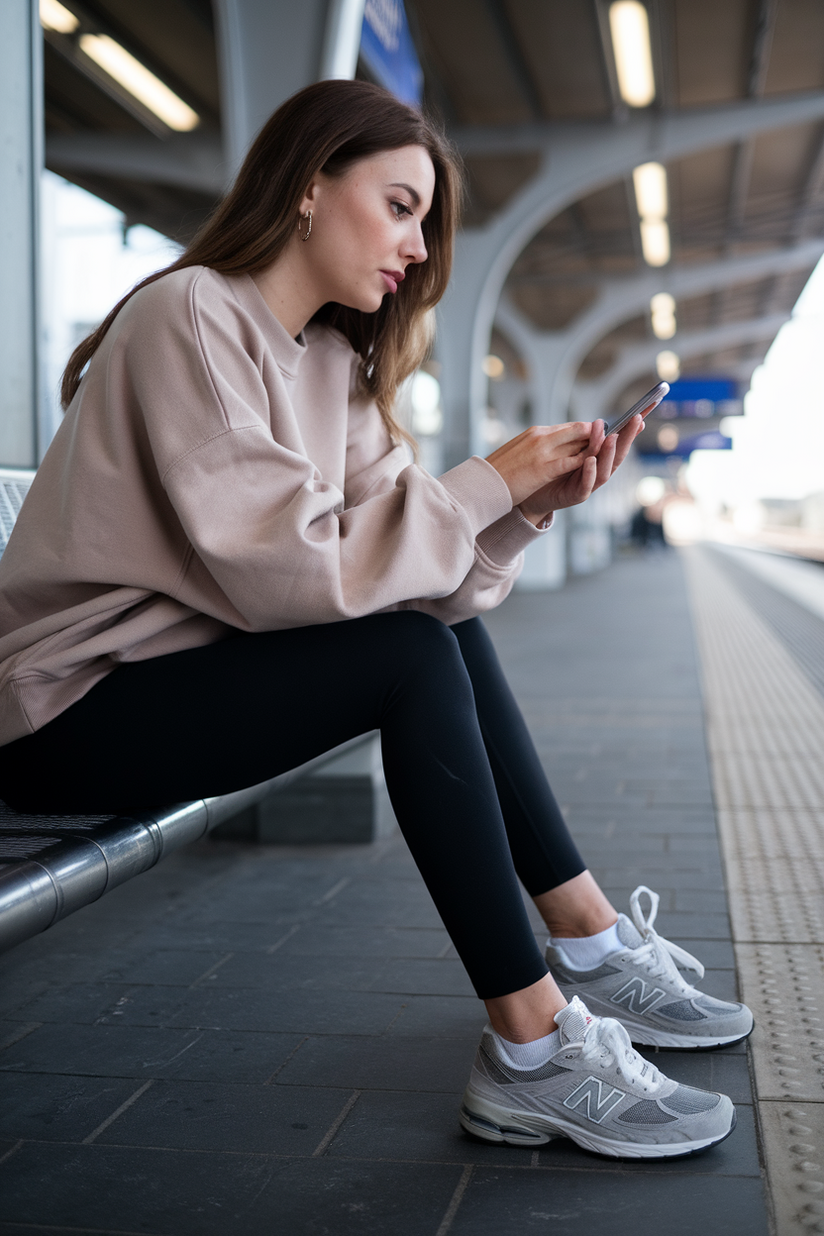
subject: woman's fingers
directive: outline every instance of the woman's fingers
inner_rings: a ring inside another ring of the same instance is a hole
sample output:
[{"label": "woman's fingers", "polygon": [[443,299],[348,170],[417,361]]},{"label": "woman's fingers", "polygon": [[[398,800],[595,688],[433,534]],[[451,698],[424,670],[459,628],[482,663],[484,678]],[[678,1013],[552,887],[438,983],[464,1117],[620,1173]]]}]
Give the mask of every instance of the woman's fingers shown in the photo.
[{"label": "woman's fingers", "polygon": [[592,455],[587,457],[582,467],[576,497],[576,504],[583,502],[590,496],[596,486],[599,468],[597,456]]},{"label": "woman's fingers", "polygon": [[605,426],[602,418],[592,422],[592,426],[587,453],[588,455],[597,456],[605,440],[604,430]]},{"label": "woman's fingers", "polygon": [[592,434],[593,422],[568,422],[557,425],[532,427],[544,435],[555,438],[560,442],[574,441],[587,442]]},{"label": "woman's fingers", "polygon": [[620,432],[616,437],[617,441],[615,455],[612,466],[612,472],[621,464],[626,457],[634,440],[644,427],[645,422],[639,414],[631,420]]},{"label": "woman's fingers", "polygon": [[508,487],[515,506],[548,483],[580,466],[591,440],[593,426],[588,422],[572,422],[557,426],[535,426],[511,440],[487,457],[487,461],[499,472]]},{"label": "woman's fingers", "polygon": [[[574,446],[574,451],[559,449],[551,466],[552,477],[543,481],[531,494],[524,496],[519,504],[525,515],[545,517],[548,512],[579,504],[587,500],[594,490],[603,485],[626,456],[633,440],[643,427],[643,419],[637,415],[619,434],[605,436],[603,422],[575,423],[557,428],[562,431],[564,447]],[[580,451],[581,433],[587,430],[586,444]]]},{"label": "woman's fingers", "polygon": [[636,416],[617,434],[611,434],[602,439],[602,444],[598,452],[598,472],[595,488],[602,486],[620,465],[626,457],[635,438],[644,426],[643,417]]},{"label": "woman's fingers", "polygon": [[617,435],[610,435],[605,439],[598,456],[597,467],[596,487],[604,485],[611,475],[615,466],[614,462],[617,448]]}]

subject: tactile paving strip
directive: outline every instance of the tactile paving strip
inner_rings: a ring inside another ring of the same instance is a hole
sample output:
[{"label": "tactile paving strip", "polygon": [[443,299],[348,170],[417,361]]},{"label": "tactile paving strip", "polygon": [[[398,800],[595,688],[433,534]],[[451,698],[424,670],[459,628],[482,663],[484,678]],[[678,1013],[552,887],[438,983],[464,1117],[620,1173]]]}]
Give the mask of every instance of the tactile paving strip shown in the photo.
[{"label": "tactile paving strip", "polygon": [[[756,1068],[756,1083],[759,1102],[797,1100],[821,1103],[824,1110],[824,1001],[822,997],[821,973],[824,962],[824,945],[738,944],[736,948],[736,959],[740,968],[742,996],[753,1010],[756,1021],[752,1045]],[[776,1166],[767,1162],[768,1171]],[[824,1155],[823,1140],[820,1152]]]},{"label": "tactile paving strip", "polygon": [[753,592],[736,587],[738,580],[712,552],[697,548],[687,552],[688,574],[703,675],[708,741],[736,955],[743,997],[752,1008],[757,1022],[751,1041],[757,1099],[777,1234],[824,1232],[824,757],[824,699],[781,640],[778,624],[768,625],[752,607]]},{"label": "tactile paving strip", "polygon": [[[778,636],[797,661],[810,682],[824,695],[824,623],[795,599],[779,592],[761,577],[752,573],[738,560],[725,553],[721,559],[724,570],[763,620]],[[714,557],[719,557],[719,550],[714,550]]]},{"label": "tactile paving strip", "polygon": [[790,1236],[794,1233],[824,1233],[824,1156],[821,1149],[824,1144],[824,1104],[786,1103],[764,1104],[761,1113],[761,1129],[767,1163],[782,1161],[786,1169],[781,1173],[771,1173],[771,1183],[777,1218],[781,1216],[781,1226],[777,1227],[778,1236]]}]

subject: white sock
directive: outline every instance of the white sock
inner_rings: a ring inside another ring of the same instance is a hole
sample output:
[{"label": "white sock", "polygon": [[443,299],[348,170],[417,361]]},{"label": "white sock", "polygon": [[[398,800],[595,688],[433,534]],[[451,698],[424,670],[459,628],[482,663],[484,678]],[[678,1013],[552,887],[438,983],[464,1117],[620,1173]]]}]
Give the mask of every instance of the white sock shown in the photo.
[{"label": "white sock", "polygon": [[548,1035],[533,1041],[525,1043],[515,1043],[505,1039],[493,1031],[497,1045],[504,1056],[514,1067],[524,1069],[536,1068],[545,1063],[561,1047],[560,1032],[557,1029]]},{"label": "white sock", "polygon": [[617,952],[625,947],[617,932],[617,923],[606,929],[590,937],[549,939],[549,943],[561,948],[573,969],[584,970],[595,968],[611,954]]}]

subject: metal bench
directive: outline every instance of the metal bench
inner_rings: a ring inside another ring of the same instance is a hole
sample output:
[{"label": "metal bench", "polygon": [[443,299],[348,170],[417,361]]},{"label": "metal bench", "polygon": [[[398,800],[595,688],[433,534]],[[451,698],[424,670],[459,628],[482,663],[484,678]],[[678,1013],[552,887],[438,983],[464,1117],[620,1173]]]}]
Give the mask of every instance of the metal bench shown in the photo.
[{"label": "metal bench", "polygon": [[[103,816],[40,816],[17,814],[0,802],[0,952],[13,947],[149,868],[169,854],[222,826],[228,835],[269,842],[366,842],[389,832],[395,823],[384,787],[376,734],[372,733],[357,738],[299,767],[261,784],[218,797],[201,799],[127,817]],[[35,473],[4,469],[0,471],[0,556],[4,549]]]}]

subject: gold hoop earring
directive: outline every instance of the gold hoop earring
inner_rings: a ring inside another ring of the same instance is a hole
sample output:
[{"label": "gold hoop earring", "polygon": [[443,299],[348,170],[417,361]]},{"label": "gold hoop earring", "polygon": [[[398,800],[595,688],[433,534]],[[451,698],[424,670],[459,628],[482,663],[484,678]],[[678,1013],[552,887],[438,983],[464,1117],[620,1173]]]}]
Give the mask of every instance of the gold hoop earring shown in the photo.
[{"label": "gold hoop earring", "polygon": [[[312,229],[312,213],[309,209],[304,215],[299,218],[298,223],[298,231],[300,238],[304,242],[308,240]],[[305,235],[301,233],[301,224],[303,220],[308,220],[308,225]]]}]

